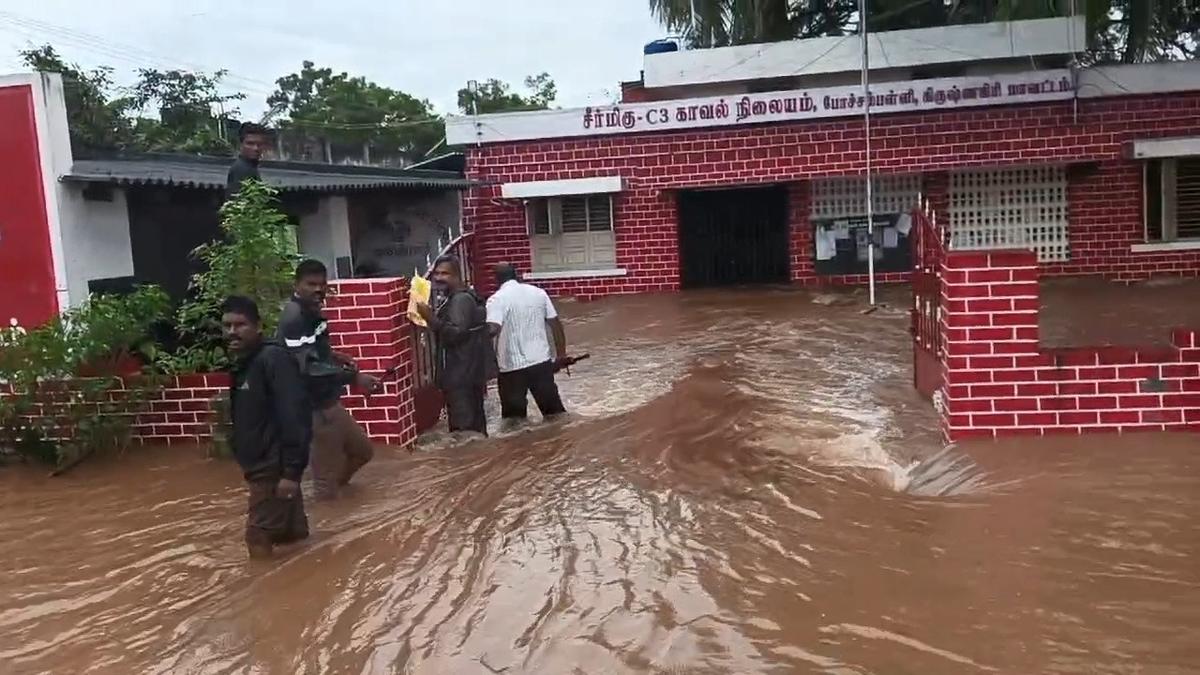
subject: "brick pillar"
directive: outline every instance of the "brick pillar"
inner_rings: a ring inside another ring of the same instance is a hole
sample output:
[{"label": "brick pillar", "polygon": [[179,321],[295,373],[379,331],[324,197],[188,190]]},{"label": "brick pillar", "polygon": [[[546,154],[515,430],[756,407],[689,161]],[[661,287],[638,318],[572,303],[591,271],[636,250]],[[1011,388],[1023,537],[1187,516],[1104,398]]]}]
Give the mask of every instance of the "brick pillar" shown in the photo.
[{"label": "brick pillar", "polygon": [[412,392],[414,366],[411,326],[406,317],[408,297],[408,281],[402,278],[362,280],[342,280],[331,282],[331,293],[325,312],[330,324],[332,348],[355,358],[361,371],[382,377],[388,369],[396,368],[395,372],[385,377],[383,392],[368,397],[353,388],[343,402],[357,421],[362,424],[373,441],[390,445],[407,446],[415,440],[416,432]]},{"label": "brick pillar", "polygon": [[1026,394],[1017,385],[1029,379],[1029,369],[1040,366],[1038,322],[1039,298],[1038,272],[1036,254],[1028,251],[1001,251],[997,252],[947,252],[943,262],[943,290],[941,311],[945,340],[946,376],[943,397],[943,428],[949,441],[981,436],[992,437],[1016,428],[1041,426],[1047,420],[1041,420],[1036,399],[1029,399],[1030,405],[1023,409],[1019,403]]},{"label": "brick pillar", "polygon": [[809,216],[810,210],[810,183],[805,181],[788,184],[788,219],[790,250],[789,255],[790,278],[793,283],[813,283],[816,279],[813,260],[813,233]]}]

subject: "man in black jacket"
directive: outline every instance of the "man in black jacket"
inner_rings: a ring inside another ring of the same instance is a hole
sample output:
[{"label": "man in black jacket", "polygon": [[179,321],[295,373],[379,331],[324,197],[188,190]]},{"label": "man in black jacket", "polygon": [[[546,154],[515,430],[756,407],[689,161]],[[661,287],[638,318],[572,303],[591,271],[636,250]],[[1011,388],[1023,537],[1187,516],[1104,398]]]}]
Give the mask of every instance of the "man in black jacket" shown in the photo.
[{"label": "man in black jacket", "polygon": [[355,473],[373,458],[373,446],[365,433],[340,402],[347,385],[354,384],[366,392],[375,393],[381,384],[374,376],[357,372],[352,358],[331,350],[328,323],[320,311],[327,292],[327,270],[322,262],[314,260],[305,260],[298,265],[295,274],[294,295],[284,308],[278,325],[278,336],[296,360],[305,379],[312,408],[312,468],[315,497],[320,500],[336,498],[341,488],[347,485]]},{"label": "man in black jacket", "polygon": [[259,161],[269,142],[269,133],[265,126],[250,122],[245,122],[239,128],[239,153],[228,172],[225,196],[226,200],[230,199],[239,192],[242,182],[248,179],[260,180],[259,169]]},{"label": "man in black jacket", "polygon": [[445,397],[449,431],[468,431],[487,434],[484,400],[493,359],[490,336],[486,323],[486,310],[472,290],[467,287],[462,278],[461,264],[457,257],[446,255],[435,261],[431,277],[437,293],[436,308],[420,302],[416,308],[435,337],[438,350],[438,384]]},{"label": "man in black jacket", "polygon": [[309,532],[299,483],[307,463],[310,428],[308,405],[303,382],[294,360],[280,345],[263,340],[259,310],[251,299],[232,295],[222,306],[222,324],[229,349],[236,357],[230,393],[232,425],[231,446],[249,487],[249,495],[245,539],[251,557],[269,557],[275,544],[289,543],[306,538]]}]

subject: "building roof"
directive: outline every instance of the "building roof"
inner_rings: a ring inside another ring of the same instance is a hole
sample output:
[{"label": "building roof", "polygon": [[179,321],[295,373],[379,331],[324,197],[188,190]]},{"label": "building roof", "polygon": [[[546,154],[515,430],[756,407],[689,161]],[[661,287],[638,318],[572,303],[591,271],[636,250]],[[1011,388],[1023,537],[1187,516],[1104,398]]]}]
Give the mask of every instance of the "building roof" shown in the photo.
[{"label": "building roof", "polygon": [[[310,163],[265,161],[260,164],[260,172],[264,182],[284,191],[348,191],[381,188],[404,188],[465,189],[475,184],[452,171],[394,169]],[[226,186],[227,172],[233,159],[172,155],[147,155],[134,157],[79,159],[74,162],[70,171],[60,178],[65,181],[133,185],[153,185],[216,189],[222,189]]]},{"label": "building roof", "polygon": [[451,172],[462,175],[465,171],[465,152],[450,152],[437,156],[412,164],[408,169],[425,169]]}]

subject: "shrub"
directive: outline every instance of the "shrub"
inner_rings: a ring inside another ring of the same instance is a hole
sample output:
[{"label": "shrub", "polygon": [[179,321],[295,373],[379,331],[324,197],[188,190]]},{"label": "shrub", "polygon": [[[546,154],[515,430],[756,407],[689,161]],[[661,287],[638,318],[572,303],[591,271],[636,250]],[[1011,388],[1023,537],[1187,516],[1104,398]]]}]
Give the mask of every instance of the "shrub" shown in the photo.
[{"label": "shrub", "polygon": [[[157,350],[149,337],[152,325],[166,318],[170,303],[165,293],[156,287],[143,287],[126,296],[97,296],[30,331],[13,324],[0,332],[0,380],[5,388],[0,394],[0,448],[26,457],[60,466],[99,451],[124,449],[128,444],[136,414],[161,388],[160,379],[150,374],[121,378],[116,371],[122,358],[136,352],[152,354]],[[81,371],[90,368],[97,376],[79,377]]]},{"label": "shrub", "polygon": [[273,331],[284,301],[290,296],[295,265],[298,261],[293,233],[287,218],[276,206],[277,191],[258,181],[250,180],[243,183],[239,193],[221,208],[221,223],[224,239],[197,247],[192,255],[205,264],[206,270],[193,277],[188,298],[179,309],[176,317],[179,330],[187,345],[169,357],[158,359],[167,372],[208,372],[222,369],[228,365],[219,319],[219,307],[228,296],[234,294],[244,295],[258,302],[264,324],[264,331]]}]

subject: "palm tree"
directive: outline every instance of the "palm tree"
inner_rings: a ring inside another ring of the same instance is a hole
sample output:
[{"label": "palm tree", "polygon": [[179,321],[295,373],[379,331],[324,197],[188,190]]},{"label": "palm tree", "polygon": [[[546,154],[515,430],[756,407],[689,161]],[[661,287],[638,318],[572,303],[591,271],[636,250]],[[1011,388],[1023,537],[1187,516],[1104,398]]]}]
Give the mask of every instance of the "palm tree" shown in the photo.
[{"label": "palm tree", "polygon": [[[870,29],[875,31],[992,21],[1031,19],[1070,15],[1074,10],[1086,16],[1089,46],[1087,62],[1134,62],[1176,58],[1193,58],[1200,35],[1200,13],[1181,0],[869,0]],[[694,47],[710,47],[842,34],[857,31],[857,0],[649,0],[651,11],[665,27],[680,34]]]}]

